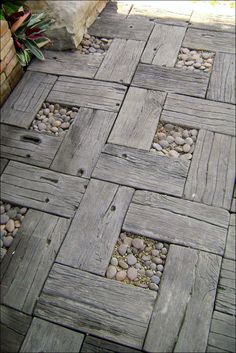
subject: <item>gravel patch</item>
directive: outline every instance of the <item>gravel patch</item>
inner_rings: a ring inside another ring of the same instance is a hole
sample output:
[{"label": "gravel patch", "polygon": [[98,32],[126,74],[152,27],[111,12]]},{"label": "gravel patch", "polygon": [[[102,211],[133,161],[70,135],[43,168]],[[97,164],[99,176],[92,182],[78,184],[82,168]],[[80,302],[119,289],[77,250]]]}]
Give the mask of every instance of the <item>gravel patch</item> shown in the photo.
[{"label": "gravel patch", "polygon": [[159,123],[154,139],[152,144],[151,151],[161,156],[167,156],[173,158],[179,158],[187,160],[191,160],[194,150],[197,138],[198,132],[196,129],[190,129],[184,128],[174,125],[167,123],[168,124]]},{"label": "gravel patch", "polygon": [[192,71],[196,71],[211,72],[214,60],[215,53],[211,52],[196,50],[194,50],[187,48],[182,47],[179,52],[176,64],[176,68],[180,68]]},{"label": "gravel patch", "polygon": [[4,202],[0,200],[0,230],[1,252],[1,259],[4,257],[7,252],[8,248],[10,247],[21,225],[26,213],[27,213],[27,208],[13,205]]},{"label": "gravel patch", "polygon": [[163,243],[144,237],[126,232],[122,232],[117,242],[108,267],[106,273],[106,278],[114,279],[124,283],[131,284],[140,287],[158,291],[168,252],[169,244]]},{"label": "gravel patch", "polygon": [[87,34],[85,34],[83,38],[83,39],[78,47],[78,50],[83,54],[89,54],[104,55],[109,48],[112,41],[112,39],[102,38],[98,38],[94,36]]},{"label": "gravel patch", "polygon": [[50,135],[59,136],[63,136],[69,128],[73,122],[79,110],[79,107],[71,107],[73,108],[63,107],[59,104],[49,103],[45,102],[37,114],[30,127],[30,130],[34,130],[42,133],[46,133]]}]

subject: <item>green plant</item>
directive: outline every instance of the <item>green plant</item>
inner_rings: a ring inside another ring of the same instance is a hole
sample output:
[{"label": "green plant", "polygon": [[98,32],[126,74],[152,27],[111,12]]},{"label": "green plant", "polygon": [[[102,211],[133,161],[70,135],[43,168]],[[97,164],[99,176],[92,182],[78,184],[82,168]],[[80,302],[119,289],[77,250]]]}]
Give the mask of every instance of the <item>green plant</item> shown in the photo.
[{"label": "green plant", "polygon": [[32,12],[29,8],[25,6],[23,0],[17,0],[9,2],[9,0],[5,0],[2,6],[2,13],[9,24],[14,42],[18,58],[22,66],[28,65],[33,55],[34,56],[41,60],[44,60],[44,56],[40,48],[51,42],[49,38],[45,35],[45,31],[50,27],[53,22],[52,20],[47,19],[44,13],[36,14],[32,14]]}]

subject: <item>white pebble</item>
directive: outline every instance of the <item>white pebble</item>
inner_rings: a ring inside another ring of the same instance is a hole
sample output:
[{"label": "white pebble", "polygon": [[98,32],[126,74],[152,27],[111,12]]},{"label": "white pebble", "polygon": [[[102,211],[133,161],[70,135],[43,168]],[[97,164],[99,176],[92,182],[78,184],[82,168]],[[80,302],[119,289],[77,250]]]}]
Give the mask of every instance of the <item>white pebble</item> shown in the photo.
[{"label": "white pebble", "polygon": [[175,139],[175,143],[178,145],[183,145],[185,142],[183,138],[177,136]]},{"label": "white pebble", "polygon": [[106,275],[106,277],[110,279],[114,278],[117,272],[117,270],[115,266],[111,265],[110,265],[107,270]]},{"label": "white pebble", "polygon": [[153,146],[155,150],[160,151],[162,150],[162,146],[161,148],[160,144],[156,143],[153,143]]},{"label": "white pebble", "polygon": [[179,153],[177,151],[173,150],[169,151],[168,155],[171,157],[176,158],[180,157],[179,156]]},{"label": "white pebble", "polygon": [[189,152],[191,148],[189,144],[184,144],[183,146],[183,150],[186,154],[187,153]]}]

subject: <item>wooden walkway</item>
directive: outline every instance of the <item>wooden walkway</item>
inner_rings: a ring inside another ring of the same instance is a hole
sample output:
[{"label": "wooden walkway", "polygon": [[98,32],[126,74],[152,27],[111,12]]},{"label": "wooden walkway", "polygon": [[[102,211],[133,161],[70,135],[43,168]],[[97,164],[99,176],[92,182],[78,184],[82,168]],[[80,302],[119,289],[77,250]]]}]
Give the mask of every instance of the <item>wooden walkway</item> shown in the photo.
[{"label": "wooden walkway", "polygon": [[[45,52],[46,62],[33,61],[22,79],[1,110],[1,199],[8,203],[23,206],[29,209],[15,238],[1,263],[1,352],[75,352],[80,353],[235,352],[235,188],[235,37],[233,28],[234,18],[209,16],[199,23],[199,13],[186,10],[179,13],[174,10],[140,8],[136,5],[111,2],[88,31],[91,35],[114,39],[104,57],[93,54]],[[109,279],[105,276],[115,245],[122,230],[168,243],[169,249],[159,292]],[[194,151],[189,159],[174,158],[156,153],[151,146],[159,123],[175,125],[198,131]],[[79,111],[68,131],[62,136],[55,136],[28,129],[44,102],[57,103],[67,107],[79,107]],[[181,48],[215,53],[211,71],[181,69],[175,66]]]}]

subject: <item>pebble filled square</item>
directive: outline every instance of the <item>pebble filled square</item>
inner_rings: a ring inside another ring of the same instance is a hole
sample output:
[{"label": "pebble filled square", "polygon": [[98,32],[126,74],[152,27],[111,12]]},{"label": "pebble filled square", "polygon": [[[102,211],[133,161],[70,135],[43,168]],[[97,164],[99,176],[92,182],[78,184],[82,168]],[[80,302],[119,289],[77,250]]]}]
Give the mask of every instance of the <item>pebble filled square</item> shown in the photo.
[{"label": "pebble filled square", "polygon": [[161,156],[167,156],[173,158],[179,158],[187,160],[191,160],[193,155],[194,150],[198,134],[198,131],[195,129],[189,129],[168,123],[159,123],[155,135],[150,151],[156,153]]},{"label": "pebble filled square", "polygon": [[83,39],[78,47],[79,52],[83,54],[89,54],[104,55],[109,48],[112,41],[112,39],[104,38],[98,38],[94,36],[87,34],[85,34],[83,38]]},{"label": "pebble filled square", "polygon": [[72,124],[79,110],[79,107],[66,107],[56,103],[52,103],[44,102],[41,108],[38,112],[30,127],[30,130],[34,130],[42,133],[46,133],[50,135],[59,136],[64,136]]},{"label": "pebble filled square", "polygon": [[1,199],[0,201],[0,227],[1,249],[1,259],[4,257],[8,249],[11,245],[20,227],[27,212],[27,208],[9,204],[10,203],[4,203]]},{"label": "pebble filled square", "polygon": [[176,68],[180,68],[188,70],[197,72],[198,71],[206,72],[207,73],[211,72],[214,60],[215,53],[213,52],[204,51],[200,50],[194,50],[187,48],[182,47],[179,52],[176,64]]},{"label": "pebble filled square", "polygon": [[106,273],[106,277],[110,279],[115,279],[121,282],[134,285],[140,287],[158,291],[160,284],[168,252],[169,245],[152,239],[127,232],[122,232],[116,244],[108,267]]}]

